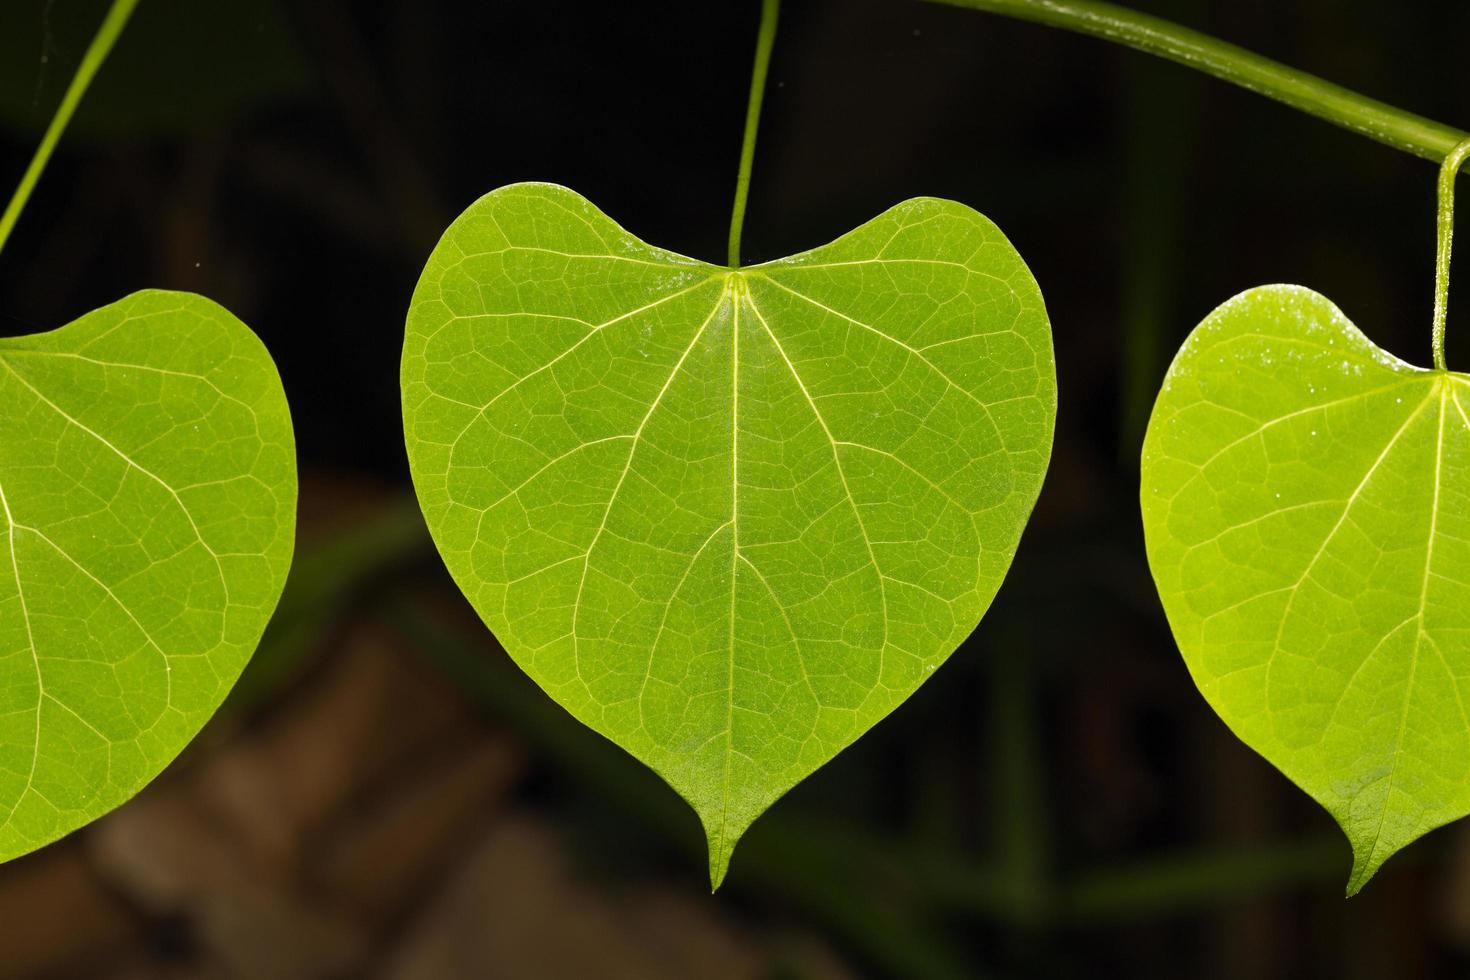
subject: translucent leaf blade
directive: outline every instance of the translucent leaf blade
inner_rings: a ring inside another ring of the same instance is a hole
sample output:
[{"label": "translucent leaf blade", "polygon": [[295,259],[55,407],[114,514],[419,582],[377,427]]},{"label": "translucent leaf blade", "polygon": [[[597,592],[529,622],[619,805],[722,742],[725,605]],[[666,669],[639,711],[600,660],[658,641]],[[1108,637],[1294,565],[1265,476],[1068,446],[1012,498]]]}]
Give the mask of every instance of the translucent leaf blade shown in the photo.
[{"label": "translucent leaf blade", "polygon": [[283,586],[293,547],[296,491],[294,445],[288,409],[274,365],[252,332],[216,303],[191,294],[150,291],[134,294],[50,333],[0,340],[0,861],[18,856],[76,829],[131,797],[178,754],[218,706],[254,650]]},{"label": "translucent leaf blade", "polygon": [[1464,710],[1470,614],[1470,426],[1465,377],[1412,367],[1375,346],[1324,297],[1295,286],[1271,286],[1243,293],[1211,314],[1192,334],[1171,368],[1150,423],[1143,456],[1142,503],[1150,563],[1176,638],[1201,692],[1234,731],[1333,814],[1355,850],[1349,893],[1356,892],[1393,853],[1428,831],[1470,812],[1470,723]]},{"label": "translucent leaf blade", "polygon": [[1037,285],[1006,239],[982,216],[950,201],[908,201],[826,247],[773,263],[732,272],[646,246],[565,187],[527,183],[492,192],[455,221],[430,259],[411,306],[402,375],[406,435],[416,490],[449,570],[512,657],[565,708],[660,773],[697,810],[709,838],[712,881],[719,884],[738,836],[772,802],[902,702],[972,630],[999,587],[1038,492],[1049,454],[1056,397],[1049,328]]}]

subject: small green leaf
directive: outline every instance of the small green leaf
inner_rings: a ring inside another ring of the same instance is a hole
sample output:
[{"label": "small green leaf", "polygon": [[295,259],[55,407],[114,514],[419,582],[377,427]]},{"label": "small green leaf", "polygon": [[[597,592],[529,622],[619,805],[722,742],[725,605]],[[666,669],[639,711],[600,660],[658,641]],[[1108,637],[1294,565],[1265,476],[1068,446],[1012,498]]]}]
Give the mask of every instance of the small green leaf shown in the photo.
[{"label": "small green leaf", "polygon": [[1149,560],[1175,636],[1201,692],[1233,731],[1331,812],[1349,838],[1355,857],[1348,894],[1357,892],[1388,857],[1424,833],[1470,812],[1470,669],[1470,378],[1412,367],[1371,343],[1329,300],[1299,286],[1268,286],[1245,292],[1218,308],[1191,334],[1172,365],[1152,415],[1143,453],[1141,497]]},{"label": "small green leaf", "polygon": [[49,333],[0,340],[0,861],[17,857],[75,830],[128,799],[178,755],[223,699],[256,646],[284,583],[293,548],[297,482],[289,412],[275,367],[255,335],[223,308],[197,295],[149,290],[137,293]]},{"label": "small green leaf", "polygon": [[734,272],[641,243],[575,193],[549,184],[519,184],[496,190],[470,207],[449,229],[429,260],[410,309],[402,372],[405,429],[413,477],[434,538],[454,578],[515,661],[572,714],[653,768],[694,807],[708,833],[712,883],[719,885],[738,837],[764,809],[905,700],[973,629],[1001,584],[1038,493],[1049,457],[1056,404],[1050,330],[1039,289],[1017,253],[990,221],[960,204],[924,198],[903,203],[824,248]]}]

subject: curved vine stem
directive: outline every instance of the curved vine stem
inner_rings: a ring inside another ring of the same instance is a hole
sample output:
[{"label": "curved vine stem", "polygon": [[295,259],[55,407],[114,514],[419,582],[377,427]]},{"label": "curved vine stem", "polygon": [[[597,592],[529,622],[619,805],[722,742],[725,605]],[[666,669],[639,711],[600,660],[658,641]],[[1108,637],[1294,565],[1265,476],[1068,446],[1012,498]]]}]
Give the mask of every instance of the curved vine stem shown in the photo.
[{"label": "curved vine stem", "polygon": [[769,64],[778,22],[780,0],[763,0],[761,17],[752,76],[728,242],[727,263],[730,268],[739,268],[741,241],[755,148]]},{"label": "curved vine stem", "polygon": [[1470,137],[1456,146],[1444,160],[1439,173],[1438,190],[1437,247],[1434,308],[1432,331],[1432,348],[1434,365],[1437,370],[1447,370],[1445,351],[1445,335],[1454,217],[1454,195],[1456,179],[1460,169],[1470,152]]},{"label": "curved vine stem", "polygon": [[139,0],[114,0],[80,63],[35,153],[0,219],[0,250],[2,250],[23,209],[36,185],[64,131],[91,82],[121,33]]},{"label": "curved vine stem", "polygon": [[1099,0],[934,0],[941,3],[998,14],[1091,35],[1150,53],[1217,77],[1393,147],[1438,163],[1470,134],[1395,107],[1210,36],[1163,19]]}]

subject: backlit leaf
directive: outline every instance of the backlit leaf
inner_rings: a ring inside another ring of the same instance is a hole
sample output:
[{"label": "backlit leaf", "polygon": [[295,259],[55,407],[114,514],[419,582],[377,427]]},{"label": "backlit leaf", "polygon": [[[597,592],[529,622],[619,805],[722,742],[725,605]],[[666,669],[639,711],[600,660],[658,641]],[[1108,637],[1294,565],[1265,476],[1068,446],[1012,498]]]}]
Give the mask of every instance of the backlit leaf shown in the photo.
[{"label": "backlit leaf", "polygon": [[733,272],[645,245],[567,188],[525,183],[499,189],[471,206],[449,229],[429,260],[410,309],[402,372],[405,427],[413,477],[435,541],[456,580],[512,658],[572,714],[652,767],[694,806],[708,833],[712,881],[721,881],[736,839],[768,805],[904,701],[973,629],[1000,586],[1040,487],[1050,450],[1056,400],[1051,338],[1040,292],[1018,254],[989,220],[959,204],[929,199],[908,200],[822,249]]},{"label": "backlit leaf", "polygon": [[1176,638],[1200,691],[1233,730],[1326,808],[1344,829],[1356,855],[1348,892],[1356,892],[1389,856],[1424,833],[1470,812],[1470,430],[1470,381],[1462,375],[1414,368],[1375,346],[1325,298],[1299,286],[1269,286],[1245,292],[1216,310],[1192,333],[1171,367],[1148,429],[1142,464],[1142,504],[1149,560]]},{"label": "backlit leaf", "polygon": [[131,797],[179,753],[220,703],[254,650],[282,588],[292,552],[297,484],[290,414],[272,361],[251,331],[217,304],[193,294],[152,291],[136,293],[49,333],[0,340],[0,861],[25,853],[74,830]]}]

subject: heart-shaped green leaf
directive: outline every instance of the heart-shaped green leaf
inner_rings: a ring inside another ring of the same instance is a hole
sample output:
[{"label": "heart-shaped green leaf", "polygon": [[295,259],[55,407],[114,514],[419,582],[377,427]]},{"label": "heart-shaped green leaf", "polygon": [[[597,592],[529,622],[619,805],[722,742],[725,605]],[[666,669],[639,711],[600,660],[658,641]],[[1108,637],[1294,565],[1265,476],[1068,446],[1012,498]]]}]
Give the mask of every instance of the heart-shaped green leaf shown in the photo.
[{"label": "heart-shaped green leaf", "polygon": [[973,629],[1003,580],[1048,465],[1055,410],[1054,368],[1048,322],[1038,287],[1013,247],[989,221],[961,204],[929,199],[908,200],[822,249],[734,272],[644,245],[575,193],[549,184],[520,184],[489,193],[454,222],[432,254],[412,300],[402,370],[405,429],[413,476],[432,534],[453,576],[512,657],[565,708],[657,771],[695,808],[708,834],[712,881],[718,886],[737,838],[767,806],[903,702]]},{"label": "heart-shaped green leaf", "polygon": [[1297,286],[1267,286],[1243,293],[1214,311],[1188,338],[1168,374],[1150,422],[1142,459],[1142,505],[1149,560],[1175,637],[1198,686],[1230,728],[1330,811],[1350,839],[1355,857],[1348,893],[1356,893],[1390,855],[1426,832],[1470,811],[1470,468],[1470,378],[1412,367],[1375,346],[1326,298]]},{"label": "heart-shaped green leaf", "polygon": [[139,292],[46,334],[0,340],[0,861],[23,854],[74,830],[130,798],[174,758],[216,709],[254,650],[283,586],[293,547],[297,482],[290,416],[275,366],[253,332],[217,304],[191,293]]}]

